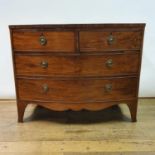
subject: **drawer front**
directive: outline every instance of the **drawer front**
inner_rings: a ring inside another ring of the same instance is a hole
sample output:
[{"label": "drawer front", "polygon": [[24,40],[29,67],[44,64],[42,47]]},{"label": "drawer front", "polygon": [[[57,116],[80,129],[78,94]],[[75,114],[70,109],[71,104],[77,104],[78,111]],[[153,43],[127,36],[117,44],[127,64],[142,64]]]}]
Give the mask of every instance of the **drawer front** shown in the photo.
[{"label": "drawer front", "polygon": [[96,32],[82,31],[84,32],[80,32],[80,51],[83,52],[103,51],[114,50],[136,50],[141,48],[142,37],[142,33],[137,31],[138,32]]},{"label": "drawer front", "polygon": [[48,101],[67,102],[65,103],[73,102],[77,103],[82,102],[86,102],[105,101],[122,100],[134,98],[136,97],[137,87],[137,78],[134,77],[130,78],[124,78],[102,79],[93,79],[87,78],[89,79],[84,78],[78,79],[61,79],[57,80],[47,79],[17,79],[18,95],[20,100],[22,100]]},{"label": "drawer front", "polygon": [[41,76],[39,75],[48,76],[100,76],[112,76],[129,74],[138,72],[139,60],[140,60],[139,55],[139,53],[135,54],[134,53],[132,54],[126,54],[104,55],[92,55],[70,56],[64,56],[40,55],[36,56],[26,55],[16,55],[15,59],[16,75]]},{"label": "drawer front", "polygon": [[45,52],[43,51],[60,52],[73,52],[75,51],[75,47],[74,32],[49,32],[37,32],[33,31],[31,32],[27,32],[15,31],[12,36],[13,40],[13,49],[16,51],[35,51],[40,51]]}]

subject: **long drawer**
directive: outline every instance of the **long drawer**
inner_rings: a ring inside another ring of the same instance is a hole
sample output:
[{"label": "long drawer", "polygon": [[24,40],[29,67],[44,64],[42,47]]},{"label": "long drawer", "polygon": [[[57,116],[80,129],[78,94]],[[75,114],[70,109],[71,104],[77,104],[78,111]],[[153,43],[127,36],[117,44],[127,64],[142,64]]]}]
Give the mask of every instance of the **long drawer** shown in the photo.
[{"label": "long drawer", "polygon": [[136,77],[120,78],[103,79],[101,78],[96,79],[88,78],[73,78],[59,79],[39,78],[33,79],[35,78],[29,79],[27,79],[17,78],[17,86],[19,99],[22,100],[31,101],[31,100],[35,101],[66,102],[64,103],[76,102],[74,103],[82,102],[86,102],[107,101],[114,101],[135,98],[136,96],[138,79]]},{"label": "long drawer", "polygon": [[40,51],[41,52],[46,52],[44,51],[53,52],[74,52],[75,50],[75,33],[71,31],[41,31],[41,32],[33,30],[34,31],[24,31],[26,32],[20,31],[16,31],[12,33],[13,39],[12,41],[13,45],[13,50],[23,52],[23,51],[32,52],[30,51],[36,52]]},{"label": "long drawer", "polygon": [[63,56],[45,55],[16,55],[15,60],[16,75],[37,76],[89,76],[111,76],[122,75],[133,74],[138,73],[140,58],[139,59],[140,54],[138,53],[133,53],[135,52],[128,54],[119,54],[97,55],[78,55],[80,56],[74,55]]}]

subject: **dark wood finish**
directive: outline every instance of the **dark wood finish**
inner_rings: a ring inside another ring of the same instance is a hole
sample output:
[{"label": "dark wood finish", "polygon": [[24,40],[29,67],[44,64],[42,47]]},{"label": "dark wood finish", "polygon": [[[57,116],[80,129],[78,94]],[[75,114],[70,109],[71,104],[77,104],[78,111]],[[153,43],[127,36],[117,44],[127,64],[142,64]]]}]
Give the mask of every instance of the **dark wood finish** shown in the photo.
[{"label": "dark wood finish", "polygon": [[[80,51],[82,52],[101,51],[118,50],[136,50],[141,48],[142,34],[142,32],[111,32],[113,31],[105,32],[100,31],[98,32],[91,32],[87,31],[83,32],[84,31],[80,32]],[[109,45],[108,38],[111,34],[115,40],[110,44]]]},{"label": "dark wood finish", "polygon": [[18,122],[23,122],[23,118],[25,110],[27,106],[27,103],[21,102],[17,104],[18,116]]},{"label": "dark wood finish", "polygon": [[[16,51],[21,51],[19,52],[25,51],[29,52],[32,51],[36,52],[40,51],[45,52],[43,51],[58,52],[74,52],[75,50],[75,41],[74,32],[51,32],[45,31],[37,32],[33,31],[27,32],[19,31],[17,32],[13,32],[13,49]],[[47,42],[45,45],[41,45],[39,40],[40,36],[44,36],[46,38]]]},{"label": "dark wood finish", "polygon": [[[22,122],[25,109],[28,103],[33,103],[50,109],[62,111],[67,109],[76,110],[86,109],[91,110],[98,110],[106,108],[119,103],[125,103],[128,105],[131,115],[132,121],[136,122],[138,91],[141,64],[143,37],[145,24],[73,24],[71,25],[15,25],[9,26],[10,30],[13,55],[14,69],[16,89],[18,114],[18,121]],[[47,43],[43,42],[44,46],[40,44],[40,36],[45,36]]]},{"label": "dark wood finish", "polygon": [[101,28],[101,30],[105,29],[103,30],[109,29],[107,30],[112,29],[110,30],[115,31],[119,29],[119,30],[126,29],[133,31],[137,30],[141,30],[143,31],[145,27],[145,24],[143,23],[125,23],[127,24],[123,23],[109,24],[102,24],[99,23],[95,24],[47,24],[31,25],[10,25],[9,28],[15,31],[19,31],[23,30],[24,31],[28,31],[33,29],[37,29],[39,31],[46,30],[44,29],[49,30],[67,30],[65,29],[70,30],[68,29],[77,30],[100,30]]},{"label": "dark wood finish", "polygon": [[136,118],[137,114],[137,109],[138,103],[138,99],[133,100],[132,102],[128,102],[127,104],[129,108],[132,120],[132,122],[136,122],[137,120],[137,116]]},{"label": "dark wood finish", "polygon": [[[134,98],[136,97],[136,89],[135,85],[137,84],[137,78],[130,78],[126,77],[128,78],[97,79],[85,78],[80,79],[78,78],[71,80],[73,79],[65,79],[61,80],[57,79],[58,80],[46,79],[19,79],[17,80],[17,84],[19,92],[19,100],[34,101],[38,100],[43,101],[53,101],[65,103],[73,102],[77,103],[81,102],[85,102],[106,101],[116,101],[121,99],[122,100]],[[112,85],[112,90],[108,91],[107,92],[105,86],[108,84]],[[46,92],[45,93],[43,88],[45,84],[48,86],[48,91]]]},{"label": "dark wood finish", "polygon": [[[124,100],[120,100],[118,101],[112,102],[114,101],[106,102],[91,102],[93,103],[86,102],[82,102],[77,104],[73,103],[62,104],[61,102],[56,102],[56,101],[51,104],[51,102],[42,102],[36,101],[38,102],[32,101],[31,102],[31,103],[40,105],[41,106],[46,107],[46,108],[58,111],[72,110],[77,111],[85,109],[88,110],[95,111],[103,109],[110,107],[114,105],[121,104],[121,103],[123,104],[124,102],[128,102]],[[133,100],[131,100],[129,101],[134,103]],[[24,103],[29,103],[25,101]]]},{"label": "dark wood finish", "polygon": [[[18,75],[33,76],[113,76],[120,75],[137,74],[138,72],[138,65],[140,60],[139,59],[140,54],[136,52],[136,54],[132,52],[133,53],[127,54],[120,54],[98,55],[72,55],[66,56],[60,55],[62,56],[46,55],[16,55],[15,60],[16,74]],[[113,63],[111,67],[108,67],[107,60],[111,59]],[[43,68],[43,66],[41,65],[43,61],[47,62],[48,64],[47,68]]]}]

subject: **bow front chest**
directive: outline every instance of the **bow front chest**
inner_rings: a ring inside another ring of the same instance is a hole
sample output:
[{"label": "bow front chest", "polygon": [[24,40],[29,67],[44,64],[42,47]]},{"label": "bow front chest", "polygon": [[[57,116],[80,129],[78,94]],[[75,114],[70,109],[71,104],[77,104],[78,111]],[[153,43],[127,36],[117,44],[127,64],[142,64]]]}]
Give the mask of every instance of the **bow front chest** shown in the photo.
[{"label": "bow front chest", "polygon": [[18,121],[22,122],[25,109],[28,103],[33,103],[54,110],[61,111],[70,109],[75,110],[87,109],[88,110],[100,110],[117,104],[124,103],[128,105],[131,115],[132,121],[136,121],[137,103],[141,61],[143,41],[143,37],[145,24],[79,24],[71,25],[13,25],[9,26],[10,30],[13,58],[14,70],[16,89],[18,113]]}]

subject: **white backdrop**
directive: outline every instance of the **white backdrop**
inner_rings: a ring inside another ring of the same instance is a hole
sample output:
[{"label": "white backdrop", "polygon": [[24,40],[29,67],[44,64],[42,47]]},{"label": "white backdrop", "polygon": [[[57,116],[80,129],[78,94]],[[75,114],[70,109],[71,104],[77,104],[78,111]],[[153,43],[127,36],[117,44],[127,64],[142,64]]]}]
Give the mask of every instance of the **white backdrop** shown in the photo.
[{"label": "white backdrop", "polygon": [[62,23],[60,24],[71,23],[140,23],[147,23],[146,27],[144,45],[142,67],[141,73],[140,88],[139,96],[155,96],[155,0],[0,0],[0,76],[0,98],[15,98],[15,92],[13,75],[10,42],[8,25],[15,24],[55,24]]}]

